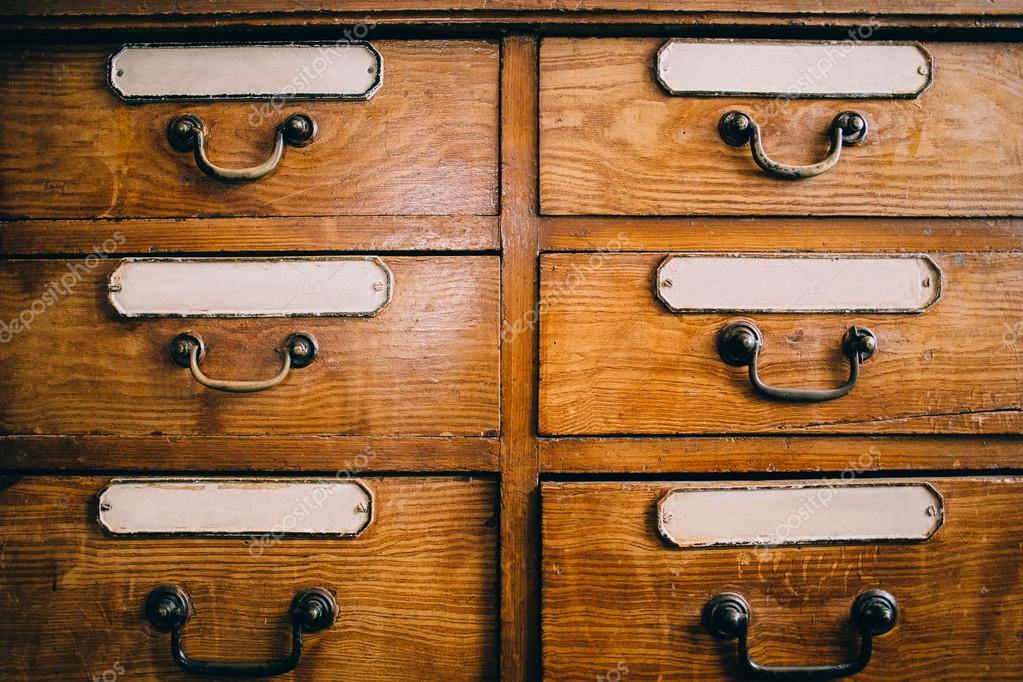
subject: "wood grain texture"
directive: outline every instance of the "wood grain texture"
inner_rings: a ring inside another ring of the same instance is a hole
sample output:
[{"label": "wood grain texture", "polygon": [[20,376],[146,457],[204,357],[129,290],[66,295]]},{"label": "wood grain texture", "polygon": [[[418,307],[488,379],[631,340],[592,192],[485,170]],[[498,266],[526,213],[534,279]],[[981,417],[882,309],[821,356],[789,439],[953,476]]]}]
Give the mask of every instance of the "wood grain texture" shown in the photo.
[{"label": "wood grain texture", "polygon": [[872,471],[1023,469],[1023,440],[1016,438],[998,438],[909,436],[903,437],[851,436],[831,436],[826,438],[769,436],[764,437],[632,438],[544,438],[540,444],[542,472],[549,473],[663,474],[680,473],[705,474],[748,472],[752,473]]},{"label": "wood grain texture", "polygon": [[494,438],[440,437],[281,436],[115,436],[93,435],[65,436],[0,436],[0,471],[14,472],[37,471],[78,471],[101,472],[144,471],[313,472],[495,472],[500,470],[500,441]]},{"label": "wood grain texture", "polygon": [[865,13],[910,14],[997,15],[1023,12],[1023,5],[1017,0],[993,3],[988,0],[959,0],[943,3],[924,0],[900,0],[896,2],[883,2],[879,0],[862,0],[853,4],[836,0],[769,0],[745,7],[719,0],[691,0],[683,2],[668,0],[404,0],[322,0],[314,4],[273,2],[269,0],[235,0],[229,5],[212,6],[204,0],[178,0],[172,5],[149,1],[102,0],[74,3],[63,0],[1,0],[0,14],[19,15],[202,14],[229,14],[262,12],[291,13],[313,10],[359,12],[396,11],[439,11],[508,10],[573,12],[599,10],[623,10],[695,12],[751,12],[846,14]]},{"label": "wood grain texture", "polygon": [[[1023,214],[1023,160],[1014,141],[1023,137],[1023,49],[1014,44],[927,43],[935,63],[935,83],[917,100],[801,100],[670,97],[656,84],[651,74],[660,39],[550,39],[544,40],[541,51],[540,193],[543,214],[602,215],[763,215],[1018,216]],[[871,132],[862,144],[845,150],[838,166],[818,177],[794,182],[767,177],[754,163],[748,146],[733,148],[722,141],[716,127],[721,116],[734,108],[747,112],[762,126],[766,151],[781,163],[804,164],[821,159],[827,151],[827,132],[833,118],[842,111],[855,110],[866,116]]]},{"label": "wood grain texture", "polygon": [[896,595],[902,613],[894,631],[876,640],[872,661],[856,681],[981,680],[1017,680],[1023,661],[1018,633],[1023,632],[1023,515],[1019,503],[1023,479],[932,479],[945,501],[945,524],[930,541],[919,544],[671,550],[657,534],[654,515],[658,499],[679,483],[549,483],[543,485],[543,645],[546,680],[589,680],[625,665],[628,680],[738,680],[736,642],[717,642],[700,625],[702,607],[714,595],[725,590],[741,593],[751,605],[751,655],[763,665],[822,665],[853,659],[858,637],[848,623],[852,602],[861,591],[878,587]]},{"label": "wood grain texture", "polygon": [[539,550],[539,469],[535,425],[536,327],[535,294],[538,283],[536,264],[539,235],[536,205],[537,40],[530,36],[509,36],[502,46],[502,291],[503,297],[501,341],[502,347],[501,538],[501,623],[501,680],[538,680],[539,638],[535,625],[539,617],[538,592]]},{"label": "wood grain texture", "polygon": [[445,478],[363,479],[374,494],[375,519],[358,539],[289,539],[265,543],[262,538],[109,538],[96,523],[96,498],[107,478],[44,478],[6,478],[0,496],[1,575],[0,678],[11,681],[91,679],[120,664],[127,680],[191,680],[170,659],[169,635],[151,628],[141,611],[148,591],[162,584],[180,584],[194,601],[195,613],[183,629],[184,647],[194,657],[228,661],[262,661],[287,655],[290,627],[287,609],[298,590],[317,585],[334,591],[341,611],[333,628],[310,635],[298,669],[280,680],[493,680],[496,661],[496,485],[493,481]]},{"label": "wood grain texture", "polygon": [[[497,209],[497,107],[498,47],[489,41],[377,41],[385,66],[385,84],[370,101],[289,103],[279,108],[259,102],[165,103],[128,104],[118,100],[105,83],[108,56],[119,46],[9,47],[0,52],[0,83],[8,94],[0,131],[0,215],[11,218],[390,215],[495,214]],[[175,151],[166,139],[166,126],[177,115],[190,112],[202,117],[208,128],[208,150],[214,163],[233,168],[261,163],[267,156],[274,128],[291,113],[306,112],[318,121],[317,139],[305,148],[288,150],[276,172],[256,182],[231,184],[212,179],[197,170],[192,154]]]},{"label": "wood grain texture", "polygon": [[90,220],[27,220],[0,222],[0,253],[9,256],[89,253],[117,231],[123,235],[125,241],[118,249],[120,253],[280,252],[323,251],[455,251],[496,250],[500,247],[497,216],[324,216],[320,217]]},{"label": "wood grain texture", "polygon": [[[7,435],[83,434],[127,436],[150,435],[364,435],[481,436],[499,431],[499,259],[495,257],[386,257],[395,279],[392,303],[374,318],[120,319],[106,300],[106,279],[116,262],[72,260],[5,261],[0,266],[0,319],[10,322],[26,311],[27,328],[0,345],[0,430]],[[188,329],[202,336],[208,347],[201,369],[212,378],[256,379],[273,377],[281,368],[277,349],[293,331],[307,331],[317,338],[321,352],[312,366],[294,371],[280,386],[259,394],[233,395],[205,389],[171,359],[168,346],[176,335]],[[82,280],[69,286],[71,293],[45,305],[47,292],[75,269]]]},{"label": "wood grain texture", "polygon": [[921,252],[937,248],[949,251],[1008,251],[1023,250],[1023,219],[955,219],[767,218],[660,218],[578,217],[560,216],[541,218],[542,248],[546,251],[700,251],[763,252],[766,244],[775,252],[831,251],[836,252]]},{"label": "wood grain texture", "polygon": [[[1023,339],[1017,338],[1023,329],[1023,256],[1017,253],[952,253],[930,254],[946,276],[943,299],[919,315],[761,314],[751,316],[720,314],[670,314],[653,296],[653,274],[664,253],[614,254],[547,254],[541,260],[540,427],[543,434],[572,435],[829,432],[834,433],[1019,433],[1023,426]],[[730,368],[718,356],[716,341],[720,328],[735,318],[753,319],[765,336],[759,362],[761,379],[771,386],[817,388],[842,385],[849,375],[848,360],[841,351],[842,338],[851,324],[865,326],[877,334],[879,350],[862,368],[859,383],[849,395],[829,402],[800,404],[774,401],[754,393],[745,368]]]}]

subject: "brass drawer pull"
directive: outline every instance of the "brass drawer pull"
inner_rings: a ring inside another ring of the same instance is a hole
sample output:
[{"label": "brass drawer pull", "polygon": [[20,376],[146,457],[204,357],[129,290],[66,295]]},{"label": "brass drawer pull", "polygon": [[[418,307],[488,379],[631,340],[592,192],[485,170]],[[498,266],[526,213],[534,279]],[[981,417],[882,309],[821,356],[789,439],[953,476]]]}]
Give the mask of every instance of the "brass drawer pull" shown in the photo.
[{"label": "brass drawer pull", "polygon": [[182,152],[193,151],[197,167],[210,177],[227,182],[251,181],[264,177],[277,168],[283,156],[285,146],[302,147],[312,143],[316,133],[316,125],[314,120],[306,114],[295,114],[289,117],[276,128],[273,149],[268,159],[259,165],[247,168],[231,169],[223,168],[212,163],[207,156],[205,148],[206,131],[202,118],[193,114],[184,114],[172,120],[167,130],[168,139],[175,149]]},{"label": "brass drawer pull", "polygon": [[175,337],[171,344],[171,355],[173,360],[182,367],[189,368],[195,380],[207,388],[232,393],[252,393],[268,390],[283,382],[292,368],[298,369],[303,368],[312,363],[318,352],[318,344],[312,335],[300,332],[291,334],[285,342],[282,354],[284,358],[282,368],[276,376],[268,380],[248,381],[212,379],[204,374],[199,367],[199,362],[205,353],[205,345],[200,336],[186,332]]},{"label": "brass drawer pull", "polygon": [[836,665],[814,666],[767,667],[754,662],[750,656],[748,644],[748,627],[751,614],[749,605],[742,596],[732,593],[722,593],[715,596],[706,604],[703,614],[704,626],[717,638],[726,642],[738,638],[738,654],[740,663],[747,673],[760,678],[779,680],[830,680],[854,675],[865,669],[871,659],[873,638],[891,631],[897,623],[899,609],[894,596],[881,590],[872,590],[859,594],[852,607],[852,622],[861,635],[860,655],[853,661]]},{"label": "brass drawer pull", "polygon": [[292,622],[292,650],[287,658],[262,663],[225,663],[191,659],[183,650],[181,630],[193,613],[190,597],[180,588],[175,586],[160,586],[151,591],[145,602],[145,614],[150,623],[159,630],[171,633],[171,655],[175,662],[187,672],[197,675],[252,678],[281,675],[296,669],[303,651],[303,635],[331,627],[337,618],[338,608],[334,597],[324,588],[311,588],[298,593],[294,598],[290,611]]},{"label": "brass drawer pull", "polygon": [[843,146],[853,146],[863,141],[867,137],[868,127],[865,117],[856,112],[843,112],[834,118],[830,127],[831,147],[827,157],[818,163],[802,166],[787,165],[778,163],[769,158],[763,148],[762,134],[759,126],[751,116],[738,111],[730,111],[719,120],[719,132],[724,141],[730,145],[739,147],[749,143],[755,163],[765,172],[773,177],[784,179],[799,179],[817,176],[832,168],[839,160]]},{"label": "brass drawer pull", "polygon": [[796,389],[772,387],[763,383],[758,375],[757,360],[763,345],[762,335],[758,327],[750,321],[740,320],[727,324],[720,332],[718,338],[718,351],[722,360],[731,366],[748,366],[750,382],[759,393],[775,400],[802,402],[820,402],[840,398],[852,391],[858,381],[860,365],[871,357],[877,350],[878,342],[873,332],[865,328],[854,326],[847,331],[842,345],[843,351],[850,360],[850,372],[848,381],[842,386],[834,389]]}]

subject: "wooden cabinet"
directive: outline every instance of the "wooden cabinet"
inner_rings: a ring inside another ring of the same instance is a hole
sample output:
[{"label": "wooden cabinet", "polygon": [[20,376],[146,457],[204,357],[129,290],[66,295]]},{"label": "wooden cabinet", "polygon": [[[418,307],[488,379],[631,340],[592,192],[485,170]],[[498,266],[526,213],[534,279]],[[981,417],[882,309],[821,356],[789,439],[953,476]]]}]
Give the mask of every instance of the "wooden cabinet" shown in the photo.
[{"label": "wooden cabinet", "polygon": [[[863,680],[1011,680],[1021,676],[1023,401],[1023,1],[768,0],[734,5],[715,0],[324,0],[318,3],[115,0],[0,0],[0,652],[0,680],[182,680],[259,675],[280,680],[736,680],[809,676]],[[759,670],[827,665],[828,671]]]}]

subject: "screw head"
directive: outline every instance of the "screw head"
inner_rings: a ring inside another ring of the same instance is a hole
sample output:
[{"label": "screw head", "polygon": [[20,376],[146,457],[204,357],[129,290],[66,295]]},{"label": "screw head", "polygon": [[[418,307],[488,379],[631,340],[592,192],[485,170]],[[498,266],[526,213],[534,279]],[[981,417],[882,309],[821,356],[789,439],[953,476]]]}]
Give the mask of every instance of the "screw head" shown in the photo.
[{"label": "screw head", "polygon": [[747,115],[738,111],[730,111],[721,118],[718,125],[719,133],[723,140],[728,144],[734,146],[741,146],[748,143],[753,133],[754,125],[752,119]]},{"label": "screw head", "polygon": [[882,590],[870,590],[859,595],[853,604],[852,613],[852,618],[856,626],[861,630],[875,636],[884,634],[892,630],[896,626],[898,619],[898,606],[895,597],[889,593]]},{"label": "screw head", "polygon": [[291,360],[291,364],[293,368],[304,368],[314,361],[318,353],[318,344],[315,338],[311,334],[304,332],[296,332],[288,337],[285,343],[285,350],[289,353]]},{"label": "screw head", "polygon": [[751,322],[744,320],[739,320],[728,324],[719,331],[717,344],[719,355],[725,363],[736,367],[749,365],[759,352],[763,342],[761,333],[758,327]]},{"label": "screw head", "polygon": [[750,611],[748,604],[742,596],[732,593],[723,593],[715,596],[705,605],[703,613],[703,624],[715,638],[726,641],[734,639],[743,634],[748,626]]},{"label": "screw head", "polygon": [[324,588],[315,587],[304,590],[295,596],[292,606],[292,617],[301,624],[302,628],[305,632],[316,632],[331,627],[336,621],[339,610],[334,596]]},{"label": "screw head", "polygon": [[170,353],[173,361],[180,366],[186,368],[190,367],[191,356],[193,349],[198,348],[198,355],[197,359],[201,360],[205,353],[205,346],[201,337],[190,332],[185,332],[176,336],[172,341],[170,345]]},{"label": "screw head", "polygon": [[291,145],[297,147],[306,146],[312,142],[316,133],[316,125],[314,119],[305,114],[294,114],[284,121],[281,125],[281,131],[286,141]]},{"label": "screw head", "polygon": [[858,144],[866,138],[868,131],[868,125],[866,120],[862,115],[857,112],[844,112],[836,116],[832,125],[842,131],[842,140],[844,145],[851,146]]},{"label": "screw head", "polygon": [[169,125],[167,131],[168,140],[176,150],[184,152],[193,150],[200,132],[203,130],[203,122],[199,117],[193,114],[184,114],[173,119]]},{"label": "screw head", "polygon": [[187,595],[182,589],[176,586],[161,586],[152,590],[146,598],[144,609],[148,620],[157,629],[163,631],[169,631],[184,624],[191,616],[191,604]]},{"label": "screw head", "polygon": [[864,362],[870,359],[876,352],[878,348],[878,342],[876,336],[870,329],[854,326],[847,331],[843,346],[843,350],[848,357],[858,356],[859,362]]}]

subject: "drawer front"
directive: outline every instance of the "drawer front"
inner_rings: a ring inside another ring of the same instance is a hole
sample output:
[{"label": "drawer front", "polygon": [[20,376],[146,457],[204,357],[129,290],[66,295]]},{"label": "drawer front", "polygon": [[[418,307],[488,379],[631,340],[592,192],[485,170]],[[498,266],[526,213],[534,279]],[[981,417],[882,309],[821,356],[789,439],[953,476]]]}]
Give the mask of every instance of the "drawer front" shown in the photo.
[{"label": "drawer front", "polygon": [[[548,214],[595,215],[775,215],[1019,216],[1023,210],[1023,163],[1013,142],[1023,136],[1020,102],[1023,48],[1015,44],[924,44],[933,61],[933,83],[916,99],[791,99],[787,96],[672,96],[656,82],[655,65],[662,39],[545,39],[541,51],[540,187],[542,210]],[[867,123],[868,134],[858,145],[844,149],[836,166],[816,177],[791,181],[772,178],[754,164],[749,144],[733,148],[723,140],[718,127],[723,114],[738,109],[761,125],[765,151],[780,164],[811,164],[828,154],[829,127],[839,112],[858,111]],[[797,79],[789,87],[803,91]]]},{"label": "drawer front", "polygon": [[[540,421],[542,433],[559,435],[823,432],[848,433],[1018,433],[1023,425],[1020,408],[1023,374],[1020,311],[1023,307],[1023,258],[1014,253],[933,253],[929,259],[941,272],[941,299],[918,312],[684,312],[671,312],[655,293],[657,270],[669,254],[619,253],[615,254],[547,254],[541,261],[540,374]],[[852,367],[843,344],[850,327],[870,330],[876,338],[876,352],[861,365],[855,387],[844,397],[816,402],[798,402],[765,395],[753,387],[747,367],[727,365],[720,354],[719,334],[734,321],[751,321],[763,337],[756,370],[763,383],[775,388],[823,389],[848,385]],[[698,285],[714,291],[731,283],[708,278]],[[763,302],[761,291],[749,291],[749,299]]]},{"label": "drawer front", "polygon": [[[131,103],[120,100],[107,84],[108,60],[121,45],[43,48],[9,47],[0,52],[0,82],[9,94],[0,128],[0,215],[11,218],[98,218],[224,216],[438,215],[488,215],[496,212],[498,45],[482,41],[374,41],[383,61],[384,84],[366,101],[260,99],[249,101],[178,101]],[[199,170],[191,152],[176,151],[168,137],[168,124],[182,114],[197,114],[205,124],[208,155],[213,164],[230,168],[254,166],[268,159],[276,127],[296,112],[309,115],[316,123],[316,137],[306,147],[287,148],[276,170],[259,180],[237,183],[213,179]]]},{"label": "drawer front", "polygon": [[[166,584],[184,590],[194,611],[181,629],[184,652],[194,659],[222,662],[263,662],[287,657],[290,645],[289,607],[298,592],[313,587],[325,588],[336,600],[338,616],[332,627],[305,635],[305,648],[291,680],[491,680],[496,662],[496,532],[492,519],[496,511],[496,484],[492,481],[445,478],[362,479],[373,500],[373,521],[356,538],[232,537],[135,537],[106,535],[97,521],[97,498],[109,480],[90,478],[9,478],[0,496],[5,568],[0,575],[0,600],[5,616],[0,621],[0,676],[5,680],[110,679],[103,674],[142,680],[194,680],[171,661],[170,635],[150,625],[143,608],[149,591]],[[323,501],[315,493],[304,503],[297,499],[295,515],[314,512]]]},{"label": "drawer front", "polygon": [[[658,506],[670,491],[689,488],[747,487],[755,484],[621,483],[548,483],[543,486],[543,653],[546,680],[626,679],[631,680],[746,680],[735,641],[717,641],[702,623],[704,606],[717,594],[739,594],[749,605],[749,651],[754,662],[764,666],[833,665],[856,660],[860,638],[851,622],[851,607],[859,595],[880,588],[895,597],[898,619],[893,630],[874,638],[872,659],[855,680],[1017,680],[1023,661],[1018,635],[1023,627],[1023,570],[1019,549],[1023,538],[1023,480],[978,478],[928,480],[943,502],[944,524],[927,540],[828,545],[736,546],[678,549],[658,534]],[[838,504],[841,486],[861,485],[833,482],[788,509],[776,509],[780,531],[797,535],[801,524],[813,525],[815,515],[830,515]],[[900,524],[893,515],[893,535]]]},{"label": "drawer front", "polygon": [[[0,348],[0,429],[6,435],[30,434],[187,435],[289,435],[308,434],[470,436],[490,435],[499,431],[499,260],[495,257],[382,257],[393,276],[390,302],[373,317],[124,318],[108,299],[108,279],[118,262],[93,257],[88,260],[7,261],[0,266],[0,319],[4,320]],[[282,371],[282,355],[276,352],[296,331],[311,335],[319,346],[316,358],[305,368],[293,367],[281,384],[259,393],[233,394],[202,387],[189,371],[187,353],[183,367],[171,357],[172,341],[184,331],[201,338],[206,348],[198,369],[212,380],[267,380]],[[238,301],[253,304],[251,292],[240,292]],[[127,302],[131,291],[117,292]]]}]

